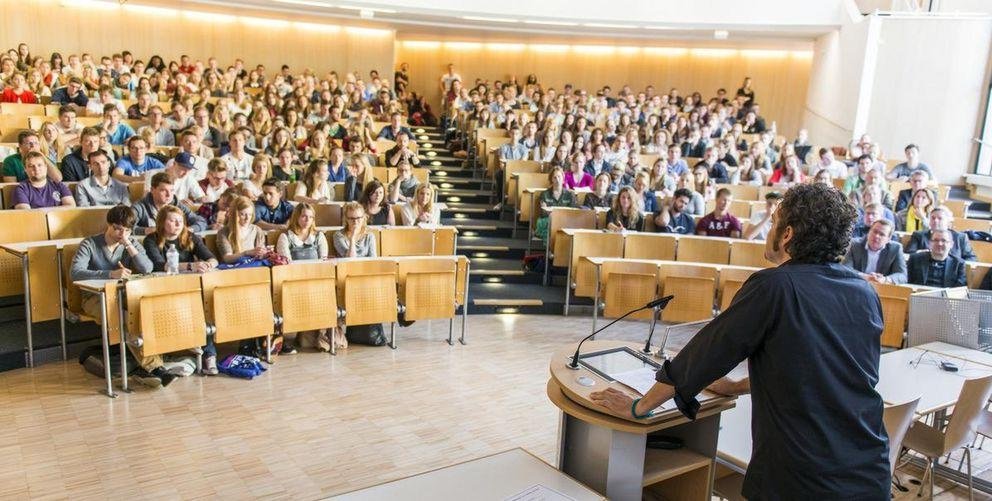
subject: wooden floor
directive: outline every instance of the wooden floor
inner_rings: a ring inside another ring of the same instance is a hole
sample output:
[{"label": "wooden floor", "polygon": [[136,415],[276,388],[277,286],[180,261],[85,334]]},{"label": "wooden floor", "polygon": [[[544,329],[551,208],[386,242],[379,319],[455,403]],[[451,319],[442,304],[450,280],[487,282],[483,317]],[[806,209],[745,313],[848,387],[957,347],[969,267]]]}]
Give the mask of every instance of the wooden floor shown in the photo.
[{"label": "wooden floor", "polygon": [[[545,396],[549,356],[563,344],[574,342],[589,332],[589,317],[499,316],[470,316],[469,346],[449,346],[442,341],[447,335],[447,322],[420,323],[399,331],[399,349],[352,347],[334,356],[307,352],[278,358],[270,371],[252,382],[224,377],[180,379],[164,390],[141,389],[113,400],[96,393],[102,381],[88,374],[75,362],[48,364],[38,368],[0,373],[0,499],[185,499],[239,496],[272,499],[316,499],[516,447],[523,447],[549,462],[554,462],[558,413]],[[609,338],[643,339],[645,325],[620,323]],[[965,489],[940,481],[941,500],[967,498]],[[977,450],[976,465],[991,466],[992,454]],[[917,499],[912,492],[896,499]]]}]

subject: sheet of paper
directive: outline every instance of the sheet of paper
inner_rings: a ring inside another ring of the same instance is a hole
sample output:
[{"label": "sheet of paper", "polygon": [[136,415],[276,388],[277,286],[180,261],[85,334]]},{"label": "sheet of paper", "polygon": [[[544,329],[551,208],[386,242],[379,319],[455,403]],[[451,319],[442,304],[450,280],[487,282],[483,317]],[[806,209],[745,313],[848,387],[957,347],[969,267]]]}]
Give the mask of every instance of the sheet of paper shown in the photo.
[{"label": "sheet of paper", "polygon": [[506,498],[504,501],[576,501],[573,497],[568,496],[541,484],[536,484],[516,494]]},{"label": "sheet of paper", "polygon": [[[637,392],[641,395],[645,395],[656,382],[655,375],[655,370],[648,368],[641,368],[633,370],[610,375],[617,381],[629,387]],[[673,401],[669,400],[653,410],[656,412],[673,409],[677,407]]]}]

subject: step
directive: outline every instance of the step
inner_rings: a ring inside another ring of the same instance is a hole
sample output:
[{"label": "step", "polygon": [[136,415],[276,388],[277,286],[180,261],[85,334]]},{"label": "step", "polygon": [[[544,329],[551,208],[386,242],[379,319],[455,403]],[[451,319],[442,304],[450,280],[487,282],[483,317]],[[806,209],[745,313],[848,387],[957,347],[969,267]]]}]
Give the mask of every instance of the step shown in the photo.
[{"label": "step", "polygon": [[513,259],[473,258],[471,263],[470,274],[470,283],[484,283],[488,284],[499,283],[528,284],[541,284],[543,278],[541,274],[524,271],[521,260]]},{"label": "step", "polygon": [[512,313],[535,314],[539,313],[550,314],[561,314],[563,306],[563,288],[547,288],[540,285],[524,284],[484,283],[471,283],[469,293],[469,312],[475,314]]},{"label": "step", "polygon": [[461,236],[473,237],[477,236],[486,237],[499,237],[508,238],[512,236],[513,230],[513,226],[512,222],[499,220],[494,218],[478,218],[474,217],[466,218],[448,218],[442,217],[441,221],[443,225],[448,225],[457,227]]},{"label": "step", "polygon": [[526,242],[522,240],[502,237],[470,236],[460,236],[458,240],[458,253],[466,255],[473,259],[478,258],[517,259],[523,259],[526,252]]},{"label": "step", "polygon": [[442,210],[442,218],[453,219],[475,219],[500,220],[499,211],[493,209],[493,205],[488,203],[479,204],[458,202],[460,203],[447,203],[447,207]]}]

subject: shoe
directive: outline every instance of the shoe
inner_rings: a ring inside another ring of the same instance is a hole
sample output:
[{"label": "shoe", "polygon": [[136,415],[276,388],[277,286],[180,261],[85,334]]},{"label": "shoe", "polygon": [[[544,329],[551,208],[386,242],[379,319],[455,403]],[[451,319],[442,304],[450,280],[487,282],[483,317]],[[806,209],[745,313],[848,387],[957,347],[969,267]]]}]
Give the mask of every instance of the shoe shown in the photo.
[{"label": "shoe", "polygon": [[288,342],[284,342],[281,350],[279,354],[282,355],[289,355],[296,354],[297,350],[293,343]]},{"label": "shoe", "polygon": [[318,336],[317,343],[317,347],[319,351],[324,352],[329,352],[331,349],[331,342],[327,334],[326,330],[322,330]]},{"label": "shoe", "polygon": [[94,357],[90,356],[84,360],[82,365],[87,372],[101,378],[105,377],[104,365],[103,365],[102,361]]},{"label": "shoe", "polygon": [[219,372],[218,370],[216,356],[211,355],[204,357],[202,370],[204,375],[211,376],[216,376]]},{"label": "shoe", "polygon": [[161,384],[162,388],[168,386],[177,377],[169,372],[163,367],[158,367],[152,371],[152,374],[160,379]]},{"label": "shoe", "polygon": [[[163,386],[163,379],[157,375],[149,373],[143,369],[138,369],[131,375],[134,377],[142,384],[151,388],[157,388]],[[171,378],[174,377],[165,372],[163,368],[160,368],[156,371],[161,371]]]}]

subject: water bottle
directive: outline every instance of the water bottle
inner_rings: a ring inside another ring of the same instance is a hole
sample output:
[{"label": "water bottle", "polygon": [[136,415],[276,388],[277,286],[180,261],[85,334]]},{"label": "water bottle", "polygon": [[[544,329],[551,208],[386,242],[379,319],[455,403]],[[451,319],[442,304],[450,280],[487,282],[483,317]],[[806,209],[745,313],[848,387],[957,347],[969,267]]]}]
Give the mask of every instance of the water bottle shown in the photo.
[{"label": "water bottle", "polygon": [[178,274],[179,268],[179,255],[176,249],[174,244],[170,244],[168,251],[166,253],[166,273],[171,275]]}]

